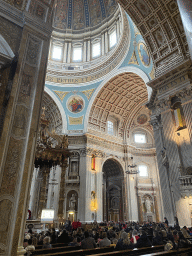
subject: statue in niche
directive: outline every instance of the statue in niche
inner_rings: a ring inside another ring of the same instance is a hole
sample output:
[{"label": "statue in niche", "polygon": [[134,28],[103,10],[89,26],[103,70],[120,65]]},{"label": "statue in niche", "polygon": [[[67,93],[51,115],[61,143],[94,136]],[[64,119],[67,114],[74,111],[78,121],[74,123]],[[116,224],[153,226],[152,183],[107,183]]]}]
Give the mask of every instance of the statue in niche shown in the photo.
[{"label": "statue in niche", "polygon": [[118,209],[119,207],[119,198],[113,198],[112,201],[112,208],[114,209]]},{"label": "statue in niche", "polygon": [[151,201],[148,197],[145,202],[145,206],[146,212],[151,212],[152,206],[152,205]]},{"label": "statue in niche", "polygon": [[77,176],[78,174],[78,162],[74,161],[71,162],[71,166],[70,175],[68,176]]},{"label": "statue in niche", "polygon": [[76,205],[76,201],[75,194],[72,194],[71,198],[69,200],[69,209],[71,210],[75,210]]}]

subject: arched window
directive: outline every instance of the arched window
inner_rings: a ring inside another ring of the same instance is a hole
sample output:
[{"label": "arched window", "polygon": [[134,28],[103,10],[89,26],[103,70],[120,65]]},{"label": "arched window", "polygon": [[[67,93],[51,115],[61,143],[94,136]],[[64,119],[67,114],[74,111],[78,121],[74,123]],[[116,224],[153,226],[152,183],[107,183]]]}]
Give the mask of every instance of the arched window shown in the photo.
[{"label": "arched window", "polygon": [[107,130],[109,134],[114,135],[114,125],[112,121],[107,121]]},{"label": "arched window", "polygon": [[146,165],[140,165],[138,166],[139,172],[139,176],[144,177],[148,177],[148,170]]},{"label": "arched window", "polygon": [[146,138],[145,134],[141,134],[137,133],[138,134],[134,134],[134,142],[137,143],[146,143]]}]

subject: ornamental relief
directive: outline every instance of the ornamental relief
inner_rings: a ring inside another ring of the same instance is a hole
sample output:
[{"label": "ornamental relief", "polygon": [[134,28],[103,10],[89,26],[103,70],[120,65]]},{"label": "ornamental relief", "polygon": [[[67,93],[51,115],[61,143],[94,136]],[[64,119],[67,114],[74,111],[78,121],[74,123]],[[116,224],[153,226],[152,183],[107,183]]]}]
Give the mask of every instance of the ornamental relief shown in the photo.
[{"label": "ornamental relief", "polygon": [[2,244],[6,244],[7,243],[8,233],[8,229],[10,221],[10,218],[12,206],[13,203],[10,200],[6,199],[5,199],[0,201],[0,240]]},{"label": "ornamental relief", "polygon": [[41,56],[40,52],[42,43],[43,42],[39,40],[30,35],[29,34],[28,41],[28,45],[26,57],[26,63],[27,61],[30,65],[34,65],[37,66],[38,64],[38,62]]}]

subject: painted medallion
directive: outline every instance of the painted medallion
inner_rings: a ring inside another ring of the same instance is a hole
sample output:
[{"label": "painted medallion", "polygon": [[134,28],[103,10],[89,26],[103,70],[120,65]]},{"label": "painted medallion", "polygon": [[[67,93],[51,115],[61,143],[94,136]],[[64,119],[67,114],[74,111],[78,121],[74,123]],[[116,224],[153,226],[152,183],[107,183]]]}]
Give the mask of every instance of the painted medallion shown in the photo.
[{"label": "painted medallion", "polygon": [[148,66],[150,65],[150,56],[146,46],[143,42],[140,42],[138,45],[138,51],[140,59],[143,65]]},{"label": "painted medallion", "polygon": [[69,111],[73,113],[77,113],[81,112],[84,108],[84,103],[83,99],[79,96],[74,96],[70,97],[67,103],[67,107]]},{"label": "painted medallion", "polygon": [[137,121],[139,124],[145,124],[147,121],[147,116],[144,114],[142,114],[138,116]]}]

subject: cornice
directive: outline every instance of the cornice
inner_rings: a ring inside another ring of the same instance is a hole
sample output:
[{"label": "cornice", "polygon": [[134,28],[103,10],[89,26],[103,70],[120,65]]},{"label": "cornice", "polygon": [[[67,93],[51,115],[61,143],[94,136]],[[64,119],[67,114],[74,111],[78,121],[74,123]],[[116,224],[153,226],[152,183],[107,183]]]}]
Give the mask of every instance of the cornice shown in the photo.
[{"label": "cornice", "polygon": [[20,10],[9,4],[4,1],[0,0],[0,16],[3,17],[8,20],[20,26],[21,27],[23,27],[24,19],[23,12]]},{"label": "cornice", "polygon": [[5,2],[0,0],[0,16],[3,17],[9,21],[10,21],[19,26],[22,28],[26,25],[30,27],[34,30],[46,37],[50,38],[51,36],[52,30],[52,26],[33,16],[28,13],[28,12],[19,10],[13,6]]},{"label": "cornice", "polygon": [[[89,147],[93,146],[97,148],[97,147],[102,148],[102,150],[110,149],[112,151],[121,152],[123,155],[124,153],[125,146],[127,148],[127,152],[135,155],[150,156],[155,156],[156,154],[156,149],[154,148],[137,148],[131,145],[125,145],[122,139],[122,142],[113,141],[106,139],[107,138],[97,136],[90,134],[86,133],[87,139],[87,143],[89,146]],[[103,146],[98,146],[98,142]],[[120,138],[116,137],[117,140]]]},{"label": "cornice", "polygon": [[191,69],[192,64],[190,59],[186,59],[182,64],[178,65],[172,69],[167,70],[167,72],[163,74],[148,82],[147,85],[151,87],[152,89],[156,89],[167,83],[169,83],[176,78],[187,72],[191,71],[192,67]]}]

